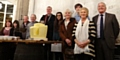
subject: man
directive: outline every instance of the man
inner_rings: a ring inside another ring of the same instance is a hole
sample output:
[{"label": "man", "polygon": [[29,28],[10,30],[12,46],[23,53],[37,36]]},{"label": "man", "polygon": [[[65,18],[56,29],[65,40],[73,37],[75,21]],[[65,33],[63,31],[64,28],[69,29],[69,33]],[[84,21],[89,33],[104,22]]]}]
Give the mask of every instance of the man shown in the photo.
[{"label": "man", "polygon": [[73,15],[73,16],[76,20],[78,23],[80,19],[79,12],[80,8],[84,7],[82,5],[78,3],[79,4],[76,4],[74,8],[75,8],[76,11]]},{"label": "man", "polygon": [[51,13],[52,11],[52,7],[48,6],[47,9],[47,14],[42,16],[40,20],[41,22],[44,21],[44,24],[48,26],[48,30],[47,35],[48,40],[52,40],[53,36],[53,28],[55,17],[56,16]]},{"label": "man", "polygon": [[32,14],[30,18],[31,18],[31,22],[27,25],[26,38],[26,39],[30,38],[30,27],[34,25],[34,24],[37,23],[36,19],[36,15],[34,14]]},{"label": "man", "polygon": [[101,1],[98,5],[98,8],[99,14],[94,17],[93,18],[94,23],[95,22],[97,29],[97,33],[96,48],[96,60],[113,60],[114,56],[113,57],[114,53],[115,42],[119,32],[119,25],[115,15],[113,14],[107,13],[106,10],[106,4],[102,2]]},{"label": "man", "polygon": [[24,16],[23,17],[23,21],[21,25],[20,24],[20,29],[22,33],[22,39],[25,39],[26,37],[26,30],[27,26],[29,23],[28,19],[30,18],[26,15]]},{"label": "man", "polygon": [[[49,40],[53,40],[53,29],[55,17],[56,16],[52,14],[52,7],[50,6],[48,6],[46,10],[47,12],[47,14],[43,15],[40,20],[40,22],[43,22],[41,23],[45,22],[43,23],[48,26],[47,35],[47,39]],[[53,60],[52,57],[51,53],[52,55],[51,50],[51,46],[52,45],[48,44],[46,45],[45,46],[45,50],[48,52],[45,52],[45,56],[46,54],[45,59],[46,60]],[[47,55],[47,59],[46,57]]]}]

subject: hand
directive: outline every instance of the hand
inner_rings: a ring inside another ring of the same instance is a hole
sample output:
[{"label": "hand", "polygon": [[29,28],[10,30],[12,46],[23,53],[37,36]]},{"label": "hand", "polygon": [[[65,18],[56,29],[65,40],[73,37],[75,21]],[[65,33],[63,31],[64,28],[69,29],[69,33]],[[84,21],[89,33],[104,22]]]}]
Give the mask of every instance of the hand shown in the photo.
[{"label": "hand", "polygon": [[76,39],[74,40],[77,45],[81,48],[84,48],[83,45],[84,44]]},{"label": "hand", "polygon": [[83,42],[83,47],[86,47],[90,42],[90,40],[87,40]]},{"label": "hand", "polygon": [[77,42],[77,44],[80,48],[84,48],[83,43],[81,42]]},{"label": "hand", "polygon": [[65,40],[69,47],[70,46],[72,45],[71,40],[67,39]]},{"label": "hand", "polygon": [[55,43],[53,44],[57,45],[57,43]]}]

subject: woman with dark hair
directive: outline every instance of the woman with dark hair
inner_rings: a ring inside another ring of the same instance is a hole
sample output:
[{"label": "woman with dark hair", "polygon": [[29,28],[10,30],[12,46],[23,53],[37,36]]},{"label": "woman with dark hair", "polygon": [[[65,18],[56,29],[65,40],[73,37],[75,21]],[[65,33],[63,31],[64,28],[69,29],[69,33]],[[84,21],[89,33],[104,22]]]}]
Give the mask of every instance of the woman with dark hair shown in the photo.
[{"label": "woman with dark hair", "polygon": [[[12,28],[10,30],[9,36],[14,36],[22,38],[22,34],[20,32],[19,27],[19,23],[16,19],[13,23]],[[8,53],[10,60],[13,60],[16,47],[16,44],[14,43],[9,43],[9,49],[10,47],[9,51],[9,55]]]},{"label": "woman with dark hair", "polygon": [[[12,60],[13,56],[11,54],[11,43],[7,43],[3,42],[4,43],[0,43],[0,60]],[[12,27],[12,23],[8,18],[5,23],[5,28],[4,26],[0,32],[0,35],[5,36],[10,36],[10,31]]]},{"label": "woman with dark hair", "polygon": [[[61,41],[59,34],[59,28],[60,24],[63,19],[63,16],[61,12],[57,12],[56,15],[54,23],[54,27],[53,36],[53,40],[57,41]],[[55,60],[63,60],[63,56],[62,51],[51,51],[55,53],[54,54]],[[58,43],[54,43],[53,45],[58,46],[59,45],[60,47],[61,43],[60,46]],[[53,46],[53,48],[54,48],[54,47]]]},{"label": "woman with dark hair", "polygon": [[13,23],[13,26],[10,31],[10,36],[13,36],[20,37],[20,39],[22,39],[22,35],[19,28],[19,23],[16,19]]},{"label": "woman with dark hair", "polygon": [[10,30],[12,26],[12,23],[8,18],[5,23],[5,28],[4,26],[0,32],[0,35],[9,36],[10,34]]},{"label": "woman with dark hair", "polygon": [[74,6],[74,7],[76,11],[74,12],[73,16],[76,20],[78,23],[80,19],[79,13],[79,10],[83,7],[82,4],[78,3]]},{"label": "woman with dark hair", "polygon": [[58,33],[59,27],[59,26],[62,20],[63,20],[63,16],[61,12],[57,12],[56,15],[54,25],[54,29],[53,36],[53,40],[60,40],[59,31]]}]

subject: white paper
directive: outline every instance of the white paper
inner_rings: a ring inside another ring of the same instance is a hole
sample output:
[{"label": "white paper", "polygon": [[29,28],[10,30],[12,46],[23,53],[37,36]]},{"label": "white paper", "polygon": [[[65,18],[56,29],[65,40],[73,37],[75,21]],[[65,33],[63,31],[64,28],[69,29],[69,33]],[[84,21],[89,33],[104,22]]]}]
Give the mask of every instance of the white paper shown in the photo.
[{"label": "white paper", "polygon": [[51,44],[51,51],[54,52],[61,52],[62,50],[62,44],[61,43],[57,43],[55,44]]}]

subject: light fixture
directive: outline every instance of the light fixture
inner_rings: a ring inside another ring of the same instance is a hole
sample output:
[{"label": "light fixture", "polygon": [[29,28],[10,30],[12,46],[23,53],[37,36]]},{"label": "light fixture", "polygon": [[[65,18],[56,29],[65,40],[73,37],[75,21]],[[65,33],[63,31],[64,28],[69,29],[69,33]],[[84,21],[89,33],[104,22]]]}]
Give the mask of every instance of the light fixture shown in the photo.
[{"label": "light fixture", "polygon": [[0,3],[0,11],[2,8],[2,3]]}]

